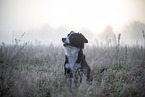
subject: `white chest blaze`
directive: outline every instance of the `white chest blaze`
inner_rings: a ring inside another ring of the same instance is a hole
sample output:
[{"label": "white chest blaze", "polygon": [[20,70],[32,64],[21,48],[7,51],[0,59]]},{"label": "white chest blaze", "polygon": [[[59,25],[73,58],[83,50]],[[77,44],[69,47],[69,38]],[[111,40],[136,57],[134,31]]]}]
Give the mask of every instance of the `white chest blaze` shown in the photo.
[{"label": "white chest blaze", "polygon": [[78,53],[80,50],[80,48],[72,47],[73,46],[69,46],[65,47],[67,58],[68,56],[68,60],[69,62],[64,66],[67,68],[71,68],[72,72],[74,69],[75,65],[77,65],[76,62],[78,57]]}]

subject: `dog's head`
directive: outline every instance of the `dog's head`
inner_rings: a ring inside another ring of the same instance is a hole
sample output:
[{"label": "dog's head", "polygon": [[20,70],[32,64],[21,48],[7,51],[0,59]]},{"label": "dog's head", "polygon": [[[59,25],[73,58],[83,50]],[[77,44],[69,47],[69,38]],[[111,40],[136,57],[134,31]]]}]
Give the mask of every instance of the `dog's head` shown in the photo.
[{"label": "dog's head", "polygon": [[80,33],[76,33],[73,31],[71,31],[67,36],[66,38],[62,38],[62,42],[65,43],[62,45],[67,46],[73,46],[79,48],[84,48],[84,43],[88,43],[88,40],[84,37],[85,36]]}]

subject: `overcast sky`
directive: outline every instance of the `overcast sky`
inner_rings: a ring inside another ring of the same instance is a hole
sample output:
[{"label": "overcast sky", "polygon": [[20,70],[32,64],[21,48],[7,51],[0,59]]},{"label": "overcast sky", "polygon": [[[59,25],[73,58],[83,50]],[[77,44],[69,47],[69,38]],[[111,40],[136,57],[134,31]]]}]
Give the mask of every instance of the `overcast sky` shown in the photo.
[{"label": "overcast sky", "polygon": [[106,36],[115,34],[122,33],[122,37],[123,37],[129,40],[131,39],[138,40],[142,39],[142,30],[145,30],[145,0],[0,0],[0,42],[11,43],[14,38],[19,38],[25,31],[25,35],[21,38],[24,41],[35,42],[36,40],[41,42],[42,43],[47,43],[52,42],[56,44],[61,44],[61,37],[63,37],[72,30],[76,31],[77,32],[82,32],[88,39],[92,44],[96,38],[97,39],[104,40]]}]

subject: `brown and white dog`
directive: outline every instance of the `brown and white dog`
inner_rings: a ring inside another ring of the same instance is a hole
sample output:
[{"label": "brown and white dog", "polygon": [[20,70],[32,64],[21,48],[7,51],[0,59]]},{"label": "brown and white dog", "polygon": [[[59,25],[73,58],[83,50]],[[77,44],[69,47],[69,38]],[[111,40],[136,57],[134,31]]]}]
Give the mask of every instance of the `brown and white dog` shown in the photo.
[{"label": "brown and white dog", "polygon": [[[65,48],[65,56],[64,71],[65,69],[64,73],[66,77],[70,79],[75,78],[76,78],[76,74],[78,74],[77,72],[79,71],[79,74],[80,78],[81,78],[80,70],[86,77],[87,82],[89,82],[93,80],[92,72],[90,68],[85,59],[85,55],[83,53],[84,43],[88,43],[88,40],[80,33],[76,33],[73,31],[72,31],[66,36],[68,37],[62,38],[63,45]],[[80,81],[83,80],[81,79],[80,79]]]}]

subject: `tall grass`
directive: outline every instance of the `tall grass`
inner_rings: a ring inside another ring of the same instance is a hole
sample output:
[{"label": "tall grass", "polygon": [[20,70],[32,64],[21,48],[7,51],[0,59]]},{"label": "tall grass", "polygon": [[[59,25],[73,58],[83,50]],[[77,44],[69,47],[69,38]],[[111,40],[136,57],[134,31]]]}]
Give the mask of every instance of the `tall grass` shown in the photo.
[{"label": "tall grass", "polygon": [[[27,43],[21,44],[16,43],[12,45],[5,45],[3,42],[0,46],[0,97],[103,97],[107,96],[112,97],[145,97],[145,60],[144,55],[145,47],[137,45],[133,47],[127,46],[129,45],[124,46],[120,46],[121,34],[119,34],[115,46],[95,46],[97,45],[90,46],[86,46],[84,50],[85,56],[86,54],[86,59],[88,63],[94,72],[95,73],[94,78],[92,85],[87,84],[84,80],[78,87],[74,87],[70,89],[66,84],[64,80],[64,68],[63,68],[65,52],[64,51],[63,46],[55,46],[51,44],[47,46],[39,45],[32,45]],[[104,72],[100,73],[104,68]]]}]

